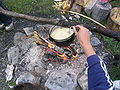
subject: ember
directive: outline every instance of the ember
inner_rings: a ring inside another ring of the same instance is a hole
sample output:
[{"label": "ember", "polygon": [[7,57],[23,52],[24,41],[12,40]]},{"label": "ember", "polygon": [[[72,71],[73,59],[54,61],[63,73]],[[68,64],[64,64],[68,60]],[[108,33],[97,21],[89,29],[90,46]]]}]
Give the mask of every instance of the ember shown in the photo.
[{"label": "ember", "polygon": [[[64,58],[62,59],[66,61],[72,58],[75,58],[77,54],[74,49],[71,47],[72,49],[73,50],[75,51],[71,51],[69,48],[70,47],[66,47],[62,48],[55,46],[55,47],[48,50],[54,53],[58,56]],[[58,52],[61,51],[62,49],[62,53],[61,54]],[[55,48],[57,47],[58,48],[57,49]],[[59,51],[58,51],[58,50],[59,50]]]}]

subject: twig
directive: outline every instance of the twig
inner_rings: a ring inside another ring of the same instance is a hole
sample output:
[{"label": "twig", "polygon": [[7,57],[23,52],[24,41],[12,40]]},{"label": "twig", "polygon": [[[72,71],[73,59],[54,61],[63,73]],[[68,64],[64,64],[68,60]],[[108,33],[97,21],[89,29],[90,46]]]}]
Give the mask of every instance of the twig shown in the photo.
[{"label": "twig", "polygon": [[[104,28],[106,28],[106,27],[97,21],[89,17],[79,13],[71,11],[66,11],[66,12],[79,15],[85,18],[90,20]],[[63,11],[63,10],[62,9],[62,11]]]}]

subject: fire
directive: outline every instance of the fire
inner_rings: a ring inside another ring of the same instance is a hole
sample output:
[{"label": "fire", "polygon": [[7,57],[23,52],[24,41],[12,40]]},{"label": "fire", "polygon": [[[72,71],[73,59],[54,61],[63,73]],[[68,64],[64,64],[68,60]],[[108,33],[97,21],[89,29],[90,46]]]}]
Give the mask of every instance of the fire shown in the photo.
[{"label": "fire", "polygon": [[[56,46],[54,44],[50,43],[48,44],[48,46],[50,48],[49,51],[55,53],[57,56],[62,57],[64,61],[65,60],[65,61],[71,58],[72,58],[72,57],[75,58],[77,56],[72,54],[71,57],[69,57],[66,55],[66,52],[63,52],[61,55],[59,52],[57,52],[55,49]],[[68,47],[65,47],[66,49],[70,50]],[[59,48],[58,49],[59,49]],[[59,50],[58,51],[59,51]]]},{"label": "fire", "polygon": [[[76,57],[76,53],[73,54],[73,50],[74,52],[73,48],[71,51],[69,46],[67,47],[62,48],[55,45],[49,42],[43,38],[39,36],[38,32],[35,31],[34,34],[35,39],[36,37],[36,43],[39,44],[46,46],[47,43],[47,47],[49,48],[49,51],[54,53],[58,56],[63,58],[63,60],[67,60],[73,58],[71,57],[75,58]],[[46,44],[42,43],[45,42]],[[42,42],[42,41],[43,41],[44,42]]]},{"label": "fire", "polygon": [[67,56],[66,58],[66,53],[61,54],[63,55],[58,55],[64,59],[62,60],[68,60]]},{"label": "fire", "polygon": [[58,56],[62,57],[64,61],[65,60],[68,60],[68,58],[67,58],[65,53],[64,53],[61,55],[57,52],[52,49],[49,49],[49,51],[54,53]]},{"label": "fire", "polygon": [[49,43],[48,46],[49,48],[53,48],[53,44]]},{"label": "fire", "polygon": [[78,56],[72,54],[72,57],[75,58]]}]

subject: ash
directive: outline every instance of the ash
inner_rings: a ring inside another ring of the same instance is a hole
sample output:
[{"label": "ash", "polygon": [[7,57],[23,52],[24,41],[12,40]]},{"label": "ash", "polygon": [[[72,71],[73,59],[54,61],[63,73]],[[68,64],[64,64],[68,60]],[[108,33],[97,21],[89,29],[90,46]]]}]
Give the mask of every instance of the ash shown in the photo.
[{"label": "ash", "polygon": [[[87,90],[87,81],[87,64],[86,60],[87,58],[83,50],[80,46],[79,42],[75,39],[71,45],[71,46],[75,47],[73,48],[78,51],[77,55],[75,58],[71,58],[68,62],[64,62],[62,58],[58,57],[55,53],[51,52],[45,47],[41,45],[37,45],[35,42],[35,38],[32,35],[34,30],[36,31],[42,36],[47,39],[49,31],[52,26],[53,25],[45,25],[37,24],[33,27],[27,27],[21,28],[26,32],[17,32],[14,36],[14,46],[8,49],[8,58],[9,64],[14,66],[14,71],[12,75],[13,75],[10,81],[15,82],[18,86],[22,84],[29,83],[33,85],[39,86],[43,88],[38,90],[49,90],[47,89],[54,90]],[[102,44],[99,39],[92,34],[91,37],[91,42],[97,52],[98,55],[103,59],[110,56],[110,54],[108,51],[104,50],[104,48]]]}]

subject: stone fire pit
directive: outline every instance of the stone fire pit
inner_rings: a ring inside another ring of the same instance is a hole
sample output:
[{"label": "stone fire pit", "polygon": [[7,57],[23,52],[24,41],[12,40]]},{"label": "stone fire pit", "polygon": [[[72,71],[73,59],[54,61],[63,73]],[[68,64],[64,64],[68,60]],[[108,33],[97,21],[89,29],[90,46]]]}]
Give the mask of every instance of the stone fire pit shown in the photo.
[{"label": "stone fire pit", "polygon": [[[26,32],[25,33],[19,32],[16,33],[14,37],[14,46],[8,49],[8,57],[9,65],[11,65],[12,66],[7,66],[6,75],[7,75],[6,78],[8,82],[15,82],[17,86],[18,85],[26,83],[30,83],[34,85],[41,85],[44,89],[57,90],[87,90],[87,66],[86,58],[85,54],[80,46],[79,42],[75,39],[71,45],[77,50],[78,50],[78,54],[77,57],[73,58],[66,63],[61,63],[57,60],[54,62],[47,59],[46,55],[49,54],[50,54],[42,45],[38,45],[35,43],[35,39],[32,35],[34,30],[38,32],[39,34],[45,38],[49,37],[48,36],[49,29],[51,28],[51,25],[37,25],[35,28],[31,27],[26,27],[22,29]],[[110,56],[108,52],[105,50],[104,49],[102,44],[98,38],[93,35],[91,35],[91,42],[97,52],[98,55],[103,59]]]}]

